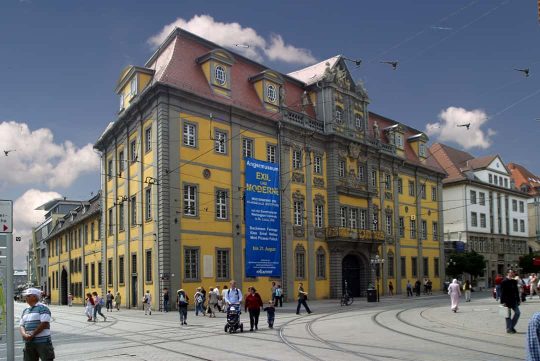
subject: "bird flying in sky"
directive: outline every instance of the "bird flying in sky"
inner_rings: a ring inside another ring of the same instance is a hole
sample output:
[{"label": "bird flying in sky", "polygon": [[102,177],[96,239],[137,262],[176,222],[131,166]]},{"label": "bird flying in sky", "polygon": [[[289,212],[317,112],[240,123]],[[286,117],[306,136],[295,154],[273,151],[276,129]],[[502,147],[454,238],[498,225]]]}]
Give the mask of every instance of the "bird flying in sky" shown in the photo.
[{"label": "bird flying in sky", "polygon": [[523,73],[525,77],[529,77],[530,70],[529,68],[521,69],[517,69],[515,68],[514,70],[518,71]]},{"label": "bird flying in sky", "polygon": [[399,63],[398,61],[380,61],[380,63],[387,64],[391,65],[394,71],[395,70],[396,70]]},{"label": "bird flying in sky", "polygon": [[11,150],[5,150],[3,151],[5,155],[5,156],[9,156],[7,155],[11,152],[17,151],[13,149]]},{"label": "bird flying in sky", "polygon": [[471,123],[466,123],[468,124],[458,124],[457,127],[466,127],[467,130],[469,130]]}]

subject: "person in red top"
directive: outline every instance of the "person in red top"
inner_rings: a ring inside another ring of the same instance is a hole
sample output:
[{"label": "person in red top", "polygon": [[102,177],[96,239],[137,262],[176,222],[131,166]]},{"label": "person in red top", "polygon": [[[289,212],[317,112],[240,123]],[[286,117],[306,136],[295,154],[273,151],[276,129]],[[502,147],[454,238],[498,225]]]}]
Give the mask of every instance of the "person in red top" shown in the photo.
[{"label": "person in red top", "polygon": [[258,323],[259,319],[260,311],[263,306],[263,303],[261,298],[254,287],[251,287],[248,289],[249,293],[246,297],[245,302],[245,311],[249,311],[250,321],[250,331],[253,331],[254,326],[256,331],[258,329]]},{"label": "person in red top", "polygon": [[495,279],[496,298],[497,302],[500,299],[501,295],[501,284],[504,279],[500,274],[498,274]]}]

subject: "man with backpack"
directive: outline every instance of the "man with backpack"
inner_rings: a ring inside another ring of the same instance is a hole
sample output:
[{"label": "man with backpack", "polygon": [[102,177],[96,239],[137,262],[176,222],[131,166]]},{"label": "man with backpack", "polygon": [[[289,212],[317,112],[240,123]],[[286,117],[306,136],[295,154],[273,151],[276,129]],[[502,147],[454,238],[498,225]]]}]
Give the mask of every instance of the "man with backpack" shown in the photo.
[{"label": "man with backpack", "polygon": [[177,291],[177,304],[179,312],[180,319],[181,325],[187,325],[187,309],[189,301],[189,299],[187,295],[183,289],[181,289]]},{"label": "man with backpack", "polygon": [[146,316],[147,314],[148,312],[150,316],[151,314],[151,305],[152,297],[149,291],[147,290],[143,298],[143,305],[145,313]]},{"label": "man with backpack", "polygon": [[236,286],[236,281],[232,280],[231,280],[230,284],[230,288],[225,292],[225,302],[227,306],[227,308],[231,306],[232,305],[239,305],[242,303],[243,297],[241,290],[239,290]]},{"label": "man with backpack", "polygon": [[283,303],[283,290],[281,287],[281,285],[277,285],[277,286],[274,293],[274,307],[277,307],[279,302],[280,307],[282,307]]}]

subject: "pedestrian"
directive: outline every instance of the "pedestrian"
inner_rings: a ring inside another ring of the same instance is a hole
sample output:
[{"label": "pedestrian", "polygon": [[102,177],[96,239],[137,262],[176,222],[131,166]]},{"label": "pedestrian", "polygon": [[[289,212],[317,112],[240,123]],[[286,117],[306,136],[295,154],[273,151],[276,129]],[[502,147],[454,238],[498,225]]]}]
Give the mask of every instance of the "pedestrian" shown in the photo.
[{"label": "pedestrian", "polygon": [[168,288],[164,288],[163,291],[163,311],[167,313],[169,308],[169,293]]},{"label": "pedestrian", "polygon": [[243,298],[241,290],[236,287],[236,281],[231,279],[230,284],[230,288],[228,289],[224,289],[225,300],[225,304],[227,309],[232,305],[235,305],[239,306],[242,302]]},{"label": "pedestrian", "polygon": [[277,290],[276,282],[273,281],[271,284],[272,285],[271,288],[271,296],[273,301],[275,302],[276,294],[276,288]]},{"label": "pedestrian", "polygon": [[228,290],[228,286],[224,284],[221,296],[222,303],[222,307],[221,311],[224,312],[226,312],[226,295]]},{"label": "pedestrian", "polygon": [[67,302],[68,300],[68,307],[72,307],[73,303],[73,295],[70,293],[68,293]]},{"label": "pedestrian", "polygon": [[98,293],[95,290],[92,294],[94,299],[94,308],[93,321],[97,323],[97,314],[101,315],[104,319],[105,322],[107,317],[103,315],[101,311],[102,308],[105,303],[103,299],[104,298],[99,297]]},{"label": "pedestrian", "polygon": [[[205,304],[206,306],[207,302],[207,292],[203,286],[201,286],[201,291],[203,299],[202,304],[202,309],[205,310],[206,310]],[[205,314],[203,315],[206,315],[206,311]]]},{"label": "pedestrian", "polygon": [[407,291],[407,297],[412,297],[413,295],[412,285],[408,279],[407,281],[406,289]]},{"label": "pedestrian", "polygon": [[52,346],[50,325],[51,319],[51,313],[48,307],[39,301],[41,294],[41,290],[34,288],[29,288],[21,294],[25,296],[28,306],[23,312],[19,324],[19,331],[25,343],[23,351],[24,361],[49,361],[55,359],[54,347]]},{"label": "pedestrian", "polygon": [[143,306],[146,316],[148,312],[148,314],[151,315],[152,311],[152,307],[151,309],[152,303],[152,297],[149,291],[150,290],[147,290],[143,297]]},{"label": "pedestrian", "polygon": [[496,300],[499,301],[501,296],[501,284],[504,279],[501,275],[498,274],[495,279],[495,280]]},{"label": "pedestrian", "polygon": [[450,294],[451,302],[451,310],[455,313],[456,313],[458,309],[459,301],[461,295],[460,286],[457,280],[458,279],[453,279],[452,284],[449,285],[448,294],[449,296]]},{"label": "pedestrian", "polygon": [[245,302],[245,312],[249,312],[250,322],[250,331],[253,331],[253,329],[258,330],[258,324],[260,313],[261,308],[263,307],[263,303],[261,298],[254,287],[249,287],[249,293],[246,297]]},{"label": "pedestrian", "polygon": [[[536,273],[532,273],[530,276],[530,282],[529,280],[530,288],[530,299],[532,299],[534,295],[538,295],[537,291],[538,285],[538,279]],[[540,299],[540,294],[539,297]]]},{"label": "pedestrian", "polygon": [[504,306],[515,312],[512,319],[510,311],[505,319],[506,323],[506,332],[512,334],[516,333],[515,327],[519,319],[520,315],[519,305],[520,303],[520,297],[517,282],[515,279],[515,274],[513,270],[508,270],[507,276],[501,283],[501,292],[500,303]]},{"label": "pedestrian", "polygon": [[307,296],[308,296],[307,292],[305,292],[303,287],[303,283],[299,282],[298,295],[298,303],[296,313],[298,316],[300,313],[300,308],[302,304],[307,311],[309,315],[310,314],[312,313],[306,301],[307,301]]},{"label": "pedestrian", "polygon": [[535,312],[529,321],[527,330],[526,341],[526,347],[527,361],[540,361],[540,312]]},{"label": "pedestrian", "polygon": [[283,307],[283,290],[281,286],[282,285],[277,285],[275,292],[275,297],[274,306],[277,307],[279,302],[279,306],[282,307]]},{"label": "pedestrian", "polygon": [[275,308],[274,303],[272,300],[268,301],[268,306],[262,310],[267,312],[267,321],[270,329],[272,329],[274,324],[275,316]]},{"label": "pedestrian", "polygon": [[525,302],[526,301],[526,297],[523,280],[518,276],[520,275],[517,275],[513,278],[516,280],[520,297],[521,302]]},{"label": "pedestrian", "polygon": [[117,291],[115,299],[115,305],[118,312],[120,310],[121,300],[121,295],[119,291]]},{"label": "pedestrian", "polygon": [[217,306],[219,295],[219,290],[215,289],[211,289],[208,293],[208,301],[207,312],[209,315],[209,317],[216,317],[214,310]]},{"label": "pedestrian", "polygon": [[428,293],[428,278],[426,277],[424,277],[423,282],[424,290],[424,294],[427,295]]},{"label": "pedestrian", "polygon": [[471,285],[469,280],[466,280],[463,286],[463,288],[465,295],[465,300],[466,302],[470,302],[471,300]]},{"label": "pedestrian", "polygon": [[186,293],[183,289],[181,289],[177,291],[177,304],[179,312],[180,321],[181,325],[187,325],[187,308],[189,303],[189,299]]},{"label": "pedestrian", "polygon": [[85,313],[88,319],[86,320],[89,321],[89,322],[93,320],[94,307],[95,305],[94,299],[91,293],[87,293],[86,296],[86,302]]},{"label": "pedestrian", "polygon": [[432,293],[432,281],[429,279],[428,278],[427,285],[427,289],[428,295],[431,295]]},{"label": "pedestrian", "polygon": [[205,313],[205,312],[203,308],[203,296],[201,291],[201,287],[198,287],[194,296],[195,304],[195,313],[197,317],[199,313],[200,312],[204,317]]},{"label": "pedestrian", "polygon": [[388,286],[390,295],[393,296],[393,292],[394,288],[392,281],[389,281]]},{"label": "pedestrian", "polygon": [[110,290],[109,289],[106,295],[106,311],[108,312],[112,312],[113,308],[113,303],[114,297]]},{"label": "pedestrian", "polygon": [[221,312],[222,308],[222,296],[220,291],[219,286],[215,286],[214,291],[216,293],[217,297],[217,302],[215,306],[217,308],[218,312]]},{"label": "pedestrian", "polygon": [[415,283],[415,292],[416,296],[420,296],[421,290],[421,281],[417,279],[417,281]]}]

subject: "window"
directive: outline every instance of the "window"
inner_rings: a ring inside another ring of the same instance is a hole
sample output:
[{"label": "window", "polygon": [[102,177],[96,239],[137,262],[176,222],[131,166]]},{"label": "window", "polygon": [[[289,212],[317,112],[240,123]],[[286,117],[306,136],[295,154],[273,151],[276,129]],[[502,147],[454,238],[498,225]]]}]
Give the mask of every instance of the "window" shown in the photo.
[{"label": "window", "polygon": [[347,225],[346,217],[347,213],[347,208],[343,207],[340,207],[340,226],[345,228]]},{"label": "window", "polygon": [[416,220],[411,219],[410,222],[410,238],[412,238],[412,239],[416,238]]},{"label": "window", "polygon": [[399,217],[399,234],[400,238],[403,238],[405,233],[404,217]]},{"label": "window", "polygon": [[107,264],[107,285],[111,287],[112,287],[113,283],[113,261],[112,259],[108,259]]},{"label": "window", "polygon": [[215,144],[214,149],[216,153],[222,154],[226,154],[227,152],[227,133],[220,131],[216,130],[215,133]]},{"label": "window", "polygon": [[471,190],[470,193],[470,202],[471,204],[475,204],[477,203],[476,196],[476,191]]},{"label": "window", "polygon": [[423,272],[425,277],[429,277],[429,258],[425,257],[423,257]]},{"label": "window", "polygon": [[507,188],[508,188],[508,180],[506,177],[504,180],[504,187]]},{"label": "window", "polygon": [[184,278],[187,280],[199,280],[199,248],[184,248]]},{"label": "window", "polygon": [[493,181],[492,178],[492,174],[490,174],[488,175],[489,179],[489,180],[490,185]]},{"label": "window", "polygon": [[355,126],[360,129],[364,128],[363,127],[363,120],[361,116],[362,115],[356,114],[355,117]]},{"label": "window", "polygon": [[417,277],[418,276],[418,272],[417,257],[411,257],[412,275],[413,277]]},{"label": "window", "polygon": [[371,179],[372,187],[377,188],[377,174],[376,170],[372,170],[371,173]]},{"label": "window", "polygon": [[219,65],[215,67],[215,79],[216,83],[222,86],[223,86],[226,84],[227,78],[226,72],[224,68],[221,66]]},{"label": "window", "polygon": [[421,191],[421,197],[422,199],[426,199],[426,186],[424,182],[422,185],[421,183],[421,188],[420,193]]},{"label": "window", "polygon": [[408,183],[409,196],[415,196],[415,182],[409,180]]},{"label": "window", "polygon": [[131,257],[131,273],[137,273],[137,254],[132,254]]},{"label": "window", "polygon": [[427,221],[425,220],[421,220],[421,239],[426,240],[427,238]]},{"label": "window", "polygon": [[131,226],[137,225],[137,211],[136,196],[132,196],[130,200]]},{"label": "window", "polygon": [[349,227],[352,229],[356,229],[357,227],[358,213],[358,209],[354,208],[351,208],[349,211]]},{"label": "window", "polygon": [[91,263],[91,272],[90,276],[91,280],[91,286],[92,288],[95,287],[95,263]]},{"label": "window", "polygon": [[120,108],[119,108],[121,112],[124,108],[124,94],[120,94]]},{"label": "window", "polygon": [[145,262],[146,260],[145,267],[145,281],[148,282],[152,282],[152,252],[151,250],[147,250],[145,254]]},{"label": "window", "polygon": [[439,275],[439,258],[434,258],[434,273],[435,277],[439,277],[440,273]]},{"label": "window", "polygon": [[[113,215],[113,210],[111,207],[108,212],[108,232],[109,236],[112,235],[113,235],[113,228],[114,224]],[[86,242],[85,242],[86,244],[88,243]]]},{"label": "window", "polygon": [[302,167],[302,151],[298,150],[294,150],[292,155],[293,157],[293,168],[296,169],[301,169]]},{"label": "window", "polygon": [[313,165],[314,165],[313,170],[315,174],[322,174],[322,160],[321,156],[314,156]]},{"label": "window", "polygon": [[524,213],[524,203],[523,201],[519,201],[519,211],[520,213]]},{"label": "window", "polygon": [[401,271],[401,277],[404,278],[406,277],[406,268],[407,270],[406,263],[406,257],[402,256],[401,258],[400,256],[401,262],[400,261]]},{"label": "window", "polygon": [[101,286],[103,282],[102,262],[98,262],[98,270],[97,268],[98,276],[98,287],[102,287]]},{"label": "window", "polygon": [[339,177],[343,178],[344,176],[345,178],[345,170],[346,164],[344,160],[339,160],[339,164],[338,173]]},{"label": "window", "polygon": [[222,220],[224,220],[228,219],[228,212],[227,201],[228,195],[226,190],[217,190],[216,193],[216,218]]},{"label": "window", "polygon": [[230,279],[229,271],[230,265],[230,251],[223,249],[217,249],[216,254],[216,275],[219,280],[226,280]]},{"label": "window", "polygon": [[379,220],[379,218],[377,210],[375,209],[373,214],[372,225],[371,229],[375,231],[378,230]]},{"label": "window", "polygon": [[392,188],[391,180],[391,176],[389,174],[385,174],[385,189],[387,190],[391,190]]},{"label": "window", "polygon": [[135,96],[137,93],[137,75],[136,75],[131,79],[130,86],[130,94],[131,96]]},{"label": "window", "polygon": [[118,156],[118,162],[119,172],[120,174],[124,171],[125,165],[124,163],[125,161],[124,151],[121,151]]},{"label": "window", "polygon": [[94,222],[92,222],[90,226],[91,230],[90,237],[91,235],[91,242],[94,242],[96,240],[95,233],[95,229]]},{"label": "window", "polygon": [[437,201],[437,188],[435,187],[431,187],[431,193],[432,197],[431,198],[433,202]]},{"label": "window", "polygon": [[184,185],[184,215],[189,216],[197,216],[197,187],[193,185]]},{"label": "window", "polygon": [[393,224],[392,216],[391,214],[387,214],[386,217],[386,231],[387,235],[392,235],[393,231],[392,223]]},{"label": "window", "polygon": [[266,151],[267,158],[267,162],[274,163],[276,163],[276,146],[274,145],[268,144],[267,147],[267,153]]},{"label": "window", "polygon": [[517,200],[513,199],[512,202],[512,211],[517,212]]},{"label": "window", "polygon": [[387,260],[388,270],[388,276],[389,278],[393,278],[394,276],[394,255],[391,253],[389,253],[387,257],[388,261]]},{"label": "window", "polygon": [[305,252],[303,248],[304,247],[297,247],[296,251],[295,252],[295,274],[297,279],[304,279],[305,277]]},{"label": "window", "polygon": [[487,227],[486,222],[486,214],[482,213],[480,213],[480,226],[481,228],[485,228]]},{"label": "window", "polygon": [[297,226],[302,226],[303,224],[303,202],[301,201],[296,201],[293,203],[294,215],[294,225]]},{"label": "window", "polygon": [[131,140],[130,147],[130,157],[131,155],[130,161],[133,163],[137,161],[137,152],[136,143],[136,139],[132,141]]},{"label": "window", "polygon": [[318,279],[325,279],[326,277],[326,255],[324,249],[323,250],[321,246],[317,251],[316,258],[316,265],[317,269],[316,270],[316,274]]},{"label": "window", "polygon": [[118,281],[120,284],[124,284],[124,256],[120,256],[119,258],[118,269],[119,267]]},{"label": "window", "polygon": [[438,223],[436,222],[432,222],[432,231],[433,241],[438,240]]},{"label": "window", "polygon": [[111,180],[113,176],[113,160],[111,159],[108,160],[107,172],[108,180]]},{"label": "window", "polygon": [[[124,231],[124,205],[122,202],[119,206],[119,229],[120,231]],[[92,241],[93,239],[93,231],[92,233]]]},{"label": "window", "polygon": [[483,192],[479,192],[479,204],[481,205],[485,205],[485,193]]},{"label": "window", "polygon": [[365,165],[360,163],[359,162],[358,169],[358,175],[359,181],[364,182],[365,182]]},{"label": "window", "polygon": [[152,149],[152,129],[153,128],[149,127],[145,130],[145,152],[150,152]]},{"label": "window", "polygon": [[244,138],[242,140],[242,149],[243,157],[245,158],[249,158],[253,157],[253,141],[252,139]]},{"label": "window", "polygon": [[276,88],[275,86],[270,84],[270,85],[267,86],[267,98],[269,102],[274,103],[275,103],[277,99],[277,95]]},{"label": "window", "polygon": [[473,227],[477,227],[478,225],[477,213],[475,212],[471,212],[471,226]]},{"label": "window", "polygon": [[343,109],[341,107],[337,106],[335,112],[335,119],[337,124],[342,124],[343,122]]},{"label": "window", "polygon": [[419,145],[419,156],[422,157],[426,157],[426,147],[425,143],[420,142]]},{"label": "window", "polygon": [[397,189],[399,194],[403,194],[403,182],[401,178],[398,178],[397,185]]},{"label": "window", "polygon": [[322,228],[324,225],[324,206],[321,204],[316,204],[315,207],[315,227],[318,228]]},{"label": "window", "polygon": [[[84,269],[84,275],[85,287],[89,287],[89,279],[88,264],[85,264]],[[54,277],[53,278],[54,280]]]},{"label": "window", "polygon": [[359,226],[360,224],[360,229],[368,229],[367,226],[367,210],[363,209],[361,209],[359,214],[360,216],[360,221]]},{"label": "window", "polygon": [[149,187],[145,189],[145,218],[146,220],[150,220],[152,217],[151,192],[151,188]]},{"label": "window", "polygon": [[520,220],[520,232],[525,232],[525,224],[524,220]]},{"label": "window", "polygon": [[184,146],[194,147],[198,146],[196,144],[196,125],[194,124],[185,122],[183,125],[183,142]]}]

